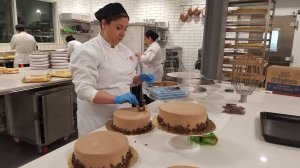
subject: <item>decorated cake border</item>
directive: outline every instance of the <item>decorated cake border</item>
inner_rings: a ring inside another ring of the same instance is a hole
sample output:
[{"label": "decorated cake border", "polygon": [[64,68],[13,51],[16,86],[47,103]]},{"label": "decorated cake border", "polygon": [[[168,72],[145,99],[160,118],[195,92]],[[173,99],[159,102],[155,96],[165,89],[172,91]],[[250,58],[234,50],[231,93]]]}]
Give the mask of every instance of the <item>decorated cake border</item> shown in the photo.
[{"label": "decorated cake border", "polygon": [[[129,146],[129,150],[127,154],[130,153],[131,157],[128,163],[128,166],[124,167],[125,166],[121,167],[120,168],[125,168],[129,167],[127,168],[133,167],[135,163],[136,163],[138,158],[138,154],[136,150],[131,146]],[[82,164],[78,167],[73,166],[72,162],[74,154],[73,152],[69,155],[68,162],[68,167],[71,168],[85,168]],[[118,168],[120,167],[111,167],[114,168]]]},{"label": "decorated cake border", "polygon": [[182,131],[176,132],[173,128],[171,129],[166,128],[159,123],[158,118],[160,116],[156,116],[152,119],[152,123],[153,125],[161,130],[171,133],[181,135],[202,135],[212,132],[216,129],[216,126],[212,120],[208,119],[207,120],[205,124],[204,122],[205,128],[204,126],[202,130],[198,130],[197,132],[189,132],[183,133]]},{"label": "decorated cake border", "polygon": [[138,135],[147,133],[151,131],[151,129],[152,131],[154,127],[151,121],[150,123],[149,121],[148,125],[143,128],[140,128],[132,131],[128,131],[117,127],[113,125],[113,121],[111,120],[106,123],[106,129],[112,131],[118,132],[126,135]]}]

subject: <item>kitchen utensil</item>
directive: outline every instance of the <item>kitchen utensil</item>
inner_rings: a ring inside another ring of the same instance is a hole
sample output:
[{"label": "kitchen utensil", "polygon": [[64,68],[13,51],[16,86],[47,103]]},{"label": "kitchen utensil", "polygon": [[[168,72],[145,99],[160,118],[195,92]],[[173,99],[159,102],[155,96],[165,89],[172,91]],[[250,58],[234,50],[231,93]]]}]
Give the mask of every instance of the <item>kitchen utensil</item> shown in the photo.
[{"label": "kitchen utensil", "polygon": [[191,5],[187,12],[188,16],[192,16],[194,14],[192,6]]},{"label": "kitchen utensil", "polygon": [[233,65],[232,72],[231,81],[237,93],[241,95],[240,102],[242,103],[247,102],[247,95],[250,95],[260,83],[263,79],[262,74],[263,70],[261,64],[262,64],[257,57],[249,53],[245,55],[238,58]]},{"label": "kitchen utensil", "polygon": [[180,20],[184,22],[188,19],[188,15],[185,11],[184,13],[184,6],[182,9],[182,13],[180,15]]},{"label": "kitchen utensil", "polygon": [[197,7],[193,10],[193,14],[196,16],[200,16],[202,9],[201,9],[198,7]]}]

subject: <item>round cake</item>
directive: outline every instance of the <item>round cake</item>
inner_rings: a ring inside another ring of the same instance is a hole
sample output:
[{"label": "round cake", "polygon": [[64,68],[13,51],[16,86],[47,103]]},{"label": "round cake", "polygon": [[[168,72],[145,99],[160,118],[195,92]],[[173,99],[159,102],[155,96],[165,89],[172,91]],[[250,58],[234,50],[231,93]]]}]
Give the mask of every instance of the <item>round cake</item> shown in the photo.
[{"label": "round cake", "polygon": [[132,155],[127,137],[123,134],[111,131],[98,131],[81,137],[75,142],[74,151],[71,161],[73,168],[100,168],[121,167],[128,167],[130,159],[131,159]]},{"label": "round cake", "polygon": [[111,127],[115,130],[128,135],[139,134],[145,133],[151,130],[152,126],[150,118],[150,113],[147,111],[139,111],[137,107],[133,107],[131,108],[125,108],[116,110],[113,115],[113,119]]},{"label": "round cake", "polygon": [[206,108],[198,104],[190,102],[178,101],[169,101],[159,107],[159,114],[157,118],[157,120],[159,124],[162,128],[174,133],[185,134],[197,134],[201,133],[206,129],[208,125],[208,121],[207,112]]}]

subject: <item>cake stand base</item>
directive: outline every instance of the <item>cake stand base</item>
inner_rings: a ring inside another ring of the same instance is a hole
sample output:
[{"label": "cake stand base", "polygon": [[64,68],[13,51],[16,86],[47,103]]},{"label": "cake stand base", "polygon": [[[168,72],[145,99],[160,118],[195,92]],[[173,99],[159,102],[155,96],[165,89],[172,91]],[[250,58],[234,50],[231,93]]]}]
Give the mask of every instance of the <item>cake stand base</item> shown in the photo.
[{"label": "cake stand base", "polygon": [[186,150],[197,149],[199,146],[193,142],[189,140],[189,136],[185,136],[180,135],[172,137],[169,141],[169,145],[174,148],[178,150]]}]

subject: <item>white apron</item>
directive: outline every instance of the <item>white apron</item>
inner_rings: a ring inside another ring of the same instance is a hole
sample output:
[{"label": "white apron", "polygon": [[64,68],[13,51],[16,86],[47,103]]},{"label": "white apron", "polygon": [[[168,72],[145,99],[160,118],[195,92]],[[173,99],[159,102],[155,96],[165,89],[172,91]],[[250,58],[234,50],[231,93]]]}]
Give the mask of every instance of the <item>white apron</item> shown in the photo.
[{"label": "white apron", "polygon": [[[101,52],[101,61],[100,65],[96,65],[98,70],[97,79],[96,90],[101,91],[105,91],[113,95],[120,95],[130,91],[130,85],[134,76],[136,75],[135,69],[135,63],[132,59],[128,59],[132,53],[129,49],[121,46],[121,50],[117,49],[113,49],[104,45],[101,47],[99,47],[99,51],[98,56]],[[77,98],[78,109],[77,113],[78,121],[78,128],[79,136],[84,135],[97,129],[105,125],[108,121],[112,119],[112,115],[115,110],[119,108],[131,107],[131,104],[126,103],[117,105],[115,104],[96,104]],[[102,38],[96,40],[96,42],[104,43]],[[81,57],[86,56],[81,53]]]}]

